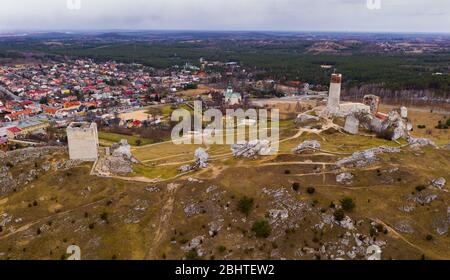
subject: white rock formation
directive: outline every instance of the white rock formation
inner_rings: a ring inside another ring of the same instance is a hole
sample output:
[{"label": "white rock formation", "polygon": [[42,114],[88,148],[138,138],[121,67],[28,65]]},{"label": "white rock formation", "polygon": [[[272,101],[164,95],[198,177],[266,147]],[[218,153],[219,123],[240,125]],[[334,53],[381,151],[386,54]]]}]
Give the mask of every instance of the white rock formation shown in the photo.
[{"label": "white rock formation", "polygon": [[294,153],[300,153],[307,150],[317,150],[321,148],[321,145],[319,141],[315,140],[307,140],[295,147],[293,150]]},{"label": "white rock formation", "polygon": [[195,167],[198,168],[206,168],[208,165],[209,154],[207,153],[205,149],[201,148],[198,148],[195,152],[194,156],[195,162]]},{"label": "white rock formation", "polygon": [[295,122],[298,123],[304,123],[318,121],[320,120],[320,118],[316,116],[314,116],[307,114],[306,114],[303,113],[298,115]]},{"label": "white rock formation", "polygon": [[407,108],[403,106],[403,107],[400,108],[400,114],[402,118],[406,119],[408,116],[408,110]]},{"label": "white rock formation", "polygon": [[337,174],[336,181],[337,183],[349,185],[352,183],[352,179],[355,177],[350,173],[342,173],[338,175]]},{"label": "white rock formation", "polygon": [[356,117],[352,115],[348,115],[346,118],[344,129],[347,133],[355,135],[358,134],[359,130],[359,126],[360,122],[359,121]]},{"label": "white rock formation", "polygon": [[201,148],[197,148],[194,154],[194,164],[190,165],[183,165],[177,169],[180,172],[187,172],[192,170],[196,170],[200,168],[206,168],[208,165],[209,154],[207,153],[205,149]]},{"label": "white rock formation", "polygon": [[393,129],[393,133],[391,141],[392,140],[397,140],[401,138],[407,137],[407,126],[406,122],[397,111],[392,111],[388,113],[388,117],[386,119],[382,124],[383,130]]},{"label": "white rock formation", "polygon": [[426,138],[418,138],[408,137],[408,139],[407,140],[410,145],[424,146],[428,146],[437,147],[435,143],[431,140]]},{"label": "white rock formation", "polygon": [[192,170],[192,166],[190,165],[183,165],[177,169],[179,170],[177,171],[184,172],[182,173],[187,172],[191,170]]},{"label": "white rock formation", "polygon": [[231,145],[231,150],[235,158],[236,157],[240,157],[253,158],[259,155],[265,156],[266,155],[270,155],[272,151],[271,147],[270,146],[270,142],[267,140],[251,140],[253,141],[246,142],[246,141]]},{"label": "white rock formation", "polygon": [[115,156],[120,157],[120,156],[130,159],[133,157],[131,151],[131,147],[128,143],[126,139],[123,139],[118,143],[113,144],[111,148],[112,150],[112,156]]},{"label": "white rock formation", "polygon": [[340,160],[336,163],[338,167],[349,166],[358,166],[358,167],[367,165],[377,160],[377,155],[383,153],[397,153],[401,151],[400,148],[389,147],[385,146],[379,146],[381,147],[374,148],[359,152],[355,152],[352,156],[344,158]]},{"label": "white rock formation", "polygon": [[446,182],[445,178],[441,177],[442,178],[439,178],[432,180],[431,185],[439,189],[443,189],[445,187],[446,183]]}]

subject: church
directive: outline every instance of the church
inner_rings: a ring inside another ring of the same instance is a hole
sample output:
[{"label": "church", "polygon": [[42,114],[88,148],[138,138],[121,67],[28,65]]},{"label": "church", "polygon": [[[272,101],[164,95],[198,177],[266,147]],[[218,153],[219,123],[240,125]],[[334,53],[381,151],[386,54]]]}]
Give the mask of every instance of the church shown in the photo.
[{"label": "church", "polygon": [[242,104],[242,97],[241,93],[235,92],[231,86],[228,86],[225,92],[224,93],[224,100],[225,104],[230,106]]}]

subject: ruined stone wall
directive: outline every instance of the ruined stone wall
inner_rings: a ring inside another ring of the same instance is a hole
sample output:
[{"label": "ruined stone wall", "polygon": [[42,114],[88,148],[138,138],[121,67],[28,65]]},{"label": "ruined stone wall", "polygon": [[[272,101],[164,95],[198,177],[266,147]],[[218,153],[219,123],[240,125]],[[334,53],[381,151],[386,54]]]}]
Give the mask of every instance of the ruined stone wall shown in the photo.
[{"label": "ruined stone wall", "polygon": [[98,136],[97,127],[95,123],[91,123],[88,127],[82,127],[70,126],[67,128],[67,132],[69,151],[69,155],[70,159],[74,160],[93,161],[97,160],[98,156]]}]

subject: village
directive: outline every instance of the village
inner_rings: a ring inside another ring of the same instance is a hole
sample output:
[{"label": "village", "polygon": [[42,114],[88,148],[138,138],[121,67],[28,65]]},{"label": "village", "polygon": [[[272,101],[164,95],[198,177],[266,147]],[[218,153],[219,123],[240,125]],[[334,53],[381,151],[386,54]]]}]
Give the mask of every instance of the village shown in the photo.
[{"label": "village", "polygon": [[181,67],[176,65],[170,69],[158,70],[138,64],[128,64],[112,62],[97,63],[92,60],[69,60],[62,62],[56,62],[16,65],[5,65],[0,68],[0,142],[4,148],[8,143],[37,145],[50,141],[64,141],[64,137],[49,136],[48,130],[65,128],[71,121],[92,121],[108,126],[127,128],[138,128],[143,126],[160,125],[165,114],[149,114],[148,109],[152,107],[162,108],[167,111],[181,106],[199,98],[210,107],[220,108],[233,107],[248,107],[249,92],[264,94],[276,93],[287,96],[296,96],[310,94],[318,94],[309,90],[309,83],[293,81],[281,84],[271,80],[252,80],[252,73],[248,73],[235,62],[210,62],[201,57],[199,63],[200,67],[187,63]]}]

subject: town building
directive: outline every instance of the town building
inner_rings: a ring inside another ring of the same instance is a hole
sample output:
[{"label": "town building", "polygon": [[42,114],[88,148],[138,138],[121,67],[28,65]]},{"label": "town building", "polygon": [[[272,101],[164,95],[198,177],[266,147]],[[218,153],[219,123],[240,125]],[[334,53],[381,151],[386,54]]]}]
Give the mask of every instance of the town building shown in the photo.
[{"label": "town building", "polygon": [[36,133],[40,132],[44,134],[47,127],[49,127],[49,124],[45,122],[35,121],[29,120],[26,120],[22,121],[18,121],[15,125],[11,126],[6,129],[8,139],[15,139],[25,137],[30,134]]},{"label": "town building", "polygon": [[230,87],[229,85],[224,94],[224,100],[225,104],[230,106],[242,104],[242,97],[241,93],[235,92],[231,86]]}]

